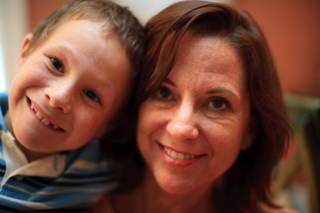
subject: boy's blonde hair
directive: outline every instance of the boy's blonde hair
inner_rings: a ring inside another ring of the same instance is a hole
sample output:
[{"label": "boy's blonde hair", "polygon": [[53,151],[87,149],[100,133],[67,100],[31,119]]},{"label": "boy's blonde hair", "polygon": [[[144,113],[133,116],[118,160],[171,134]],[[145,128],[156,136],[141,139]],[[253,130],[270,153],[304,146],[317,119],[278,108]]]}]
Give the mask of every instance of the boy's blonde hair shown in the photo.
[{"label": "boy's blonde hair", "polygon": [[33,31],[33,36],[26,51],[26,56],[27,56],[40,46],[41,46],[54,30],[60,25],[69,20],[86,20],[100,22],[105,22],[104,27],[108,34],[115,33],[126,49],[126,52],[133,66],[135,73],[139,72],[143,55],[143,28],[133,14],[126,8],[106,0],[74,0],[66,4],[59,9],[55,11],[40,22]]}]

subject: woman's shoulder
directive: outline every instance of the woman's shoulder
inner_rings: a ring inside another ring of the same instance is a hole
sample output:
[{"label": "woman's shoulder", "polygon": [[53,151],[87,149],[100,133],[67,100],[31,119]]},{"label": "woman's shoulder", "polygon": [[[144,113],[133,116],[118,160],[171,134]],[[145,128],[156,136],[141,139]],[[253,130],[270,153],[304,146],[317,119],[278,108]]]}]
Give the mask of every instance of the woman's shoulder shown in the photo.
[{"label": "woman's shoulder", "polygon": [[111,197],[112,196],[105,195],[107,196],[104,196],[100,202],[92,209],[91,213],[98,213],[102,212],[107,213],[115,213],[114,209],[113,208]]},{"label": "woman's shoulder", "polygon": [[260,203],[258,206],[260,210],[259,212],[264,213],[299,213],[299,212],[295,210],[288,207],[274,208],[267,205],[263,203]]}]

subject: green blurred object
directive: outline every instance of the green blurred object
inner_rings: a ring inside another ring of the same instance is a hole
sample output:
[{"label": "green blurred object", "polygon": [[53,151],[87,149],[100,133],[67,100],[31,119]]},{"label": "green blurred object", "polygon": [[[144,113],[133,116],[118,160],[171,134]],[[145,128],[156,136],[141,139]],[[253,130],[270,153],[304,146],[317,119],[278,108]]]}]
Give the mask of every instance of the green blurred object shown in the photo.
[{"label": "green blurred object", "polygon": [[[297,172],[302,170],[305,175],[307,191],[307,208],[310,213],[320,213],[320,99],[316,98],[287,94],[284,98],[287,108],[287,112],[292,128],[294,136],[294,139],[297,143],[298,147],[298,151],[288,164],[282,169],[281,174],[273,183],[271,190],[275,195],[280,191],[289,188],[292,181]],[[295,201],[291,201],[294,205]]]}]

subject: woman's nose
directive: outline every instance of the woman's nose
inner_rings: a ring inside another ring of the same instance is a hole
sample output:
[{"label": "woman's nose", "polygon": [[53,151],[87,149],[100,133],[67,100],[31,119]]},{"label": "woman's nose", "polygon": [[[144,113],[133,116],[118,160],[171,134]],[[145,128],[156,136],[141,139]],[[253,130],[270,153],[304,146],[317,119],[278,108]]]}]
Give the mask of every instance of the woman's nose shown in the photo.
[{"label": "woman's nose", "polygon": [[166,129],[169,133],[170,135],[176,139],[181,141],[191,139],[196,139],[199,135],[199,131],[198,129],[194,111],[193,107],[187,104],[183,105],[182,105],[177,108],[166,127]]},{"label": "woman's nose", "polygon": [[46,97],[49,102],[50,106],[54,107],[59,109],[65,113],[69,113],[71,109],[71,101],[72,95],[73,85],[64,83],[65,84],[60,83],[62,84],[57,84],[50,87],[46,88],[44,92]]}]

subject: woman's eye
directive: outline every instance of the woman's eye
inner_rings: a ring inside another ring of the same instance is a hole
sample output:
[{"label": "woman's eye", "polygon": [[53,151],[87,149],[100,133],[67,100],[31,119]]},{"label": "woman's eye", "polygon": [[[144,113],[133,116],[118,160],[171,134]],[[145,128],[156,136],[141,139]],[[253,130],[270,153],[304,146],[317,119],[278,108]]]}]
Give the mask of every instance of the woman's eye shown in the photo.
[{"label": "woman's eye", "polygon": [[223,109],[228,106],[227,105],[227,104],[225,100],[221,99],[215,99],[213,100],[209,103],[209,105],[210,107],[216,109]]},{"label": "woman's eye", "polygon": [[89,90],[85,90],[84,93],[87,97],[96,102],[100,103],[100,99],[99,98],[95,93]]},{"label": "woman's eye", "polygon": [[51,57],[50,60],[51,63],[54,68],[60,72],[63,72],[63,65],[58,59]]},{"label": "woman's eye", "polygon": [[163,87],[161,87],[157,90],[156,95],[158,98],[167,99],[169,99],[171,97],[171,93],[169,89],[165,87],[161,86]]}]

